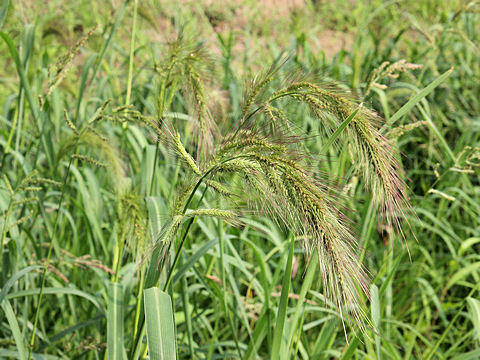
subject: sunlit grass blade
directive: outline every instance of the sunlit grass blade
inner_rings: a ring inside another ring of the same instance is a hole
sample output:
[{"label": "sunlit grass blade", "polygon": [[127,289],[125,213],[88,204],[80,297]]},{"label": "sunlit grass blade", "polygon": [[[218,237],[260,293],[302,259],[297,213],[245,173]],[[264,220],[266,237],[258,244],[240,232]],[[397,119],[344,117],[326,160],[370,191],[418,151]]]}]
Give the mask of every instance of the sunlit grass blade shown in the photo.
[{"label": "sunlit grass blade", "polygon": [[273,359],[285,358],[286,354],[281,355],[281,351],[282,343],[287,341],[285,331],[287,318],[288,298],[290,289],[292,268],[293,255],[294,249],[295,240],[289,238],[289,249],[286,267],[282,284],[282,288],[280,300],[277,315],[277,319],[275,325],[275,329],[273,335],[273,340],[271,356],[270,358]]},{"label": "sunlit grass blade", "polygon": [[175,334],[172,304],[170,296],[166,293],[155,287],[144,290],[144,299],[146,327],[149,355],[150,359],[155,360],[176,360],[176,355]]},{"label": "sunlit grass blade", "polygon": [[341,133],[350,123],[355,117],[359,111],[362,105],[360,105],[360,107],[353,111],[340,125],[335,131],[332,135],[330,135],[325,143],[321,149],[319,153],[322,155],[326,154],[326,153],[330,147],[335,141]]},{"label": "sunlit grass blade", "polygon": [[429,94],[438,86],[445,81],[448,76],[453,72],[453,67],[447,71],[440,76],[418,93],[415,95],[394,114],[388,121],[388,125],[392,125],[402,117],[408,113],[417,103]]},{"label": "sunlit grass blade", "polygon": [[470,297],[465,300],[467,300],[469,313],[471,317],[471,321],[473,322],[474,326],[474,336],[476,340],[476,341],[480,343],[480,301],[474,298]]},{"label": "sunlit grass blade", "polygon": [[7,318],[8,323],[12,332],[13,338],[18,351],[18,358],[21,360],[27,360],[27,352],[25,348],[24,340],[17,321],[16,316],[12,307],[8,300],[6,300],[1,303],[1,306],[4,311]]},{"label": "sunlit grass blade", "polygon": [[376,349],[377,359],[381,359],[381,344],[380,331],[381,311],[378,287],[373,283],[370,288],[371,292],[371,312],[372,320],[374,327],[374,336]]},{"label": "sunlit grass blade", "polygon": [[108,360],[123,359],[124,324],[123,315],[124,308],[123,299],[123,286],[117,283],[109,283],[107,291],[108,301],[107,326],[107,356]]}]

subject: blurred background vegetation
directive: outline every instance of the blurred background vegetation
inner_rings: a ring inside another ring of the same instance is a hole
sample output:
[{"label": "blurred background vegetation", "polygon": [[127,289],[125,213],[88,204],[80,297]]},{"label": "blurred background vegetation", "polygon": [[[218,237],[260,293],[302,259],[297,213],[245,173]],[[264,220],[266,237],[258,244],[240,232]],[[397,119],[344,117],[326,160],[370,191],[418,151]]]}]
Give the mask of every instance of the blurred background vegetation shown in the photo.
[{"label": "blurred background vegetation", "polygon": [[[410,217],[403,240],[378,216],[360,174],[352,173],[348,146],[322,156],[321,168],[351,195],[345,202],[362,250],[359,256],[372,277],[372,295],[366,306],[376,329],[362,333],[348,323],[345,332],[338,313],[325,302],[319,273],[303,303],[298,302],[308,262],[300,245],[295,246],[285,324],[290,342],[280,353],[272,354],[276,315],[279,308],[288,252],[288,232],[261,214],[246,216],[240,228],[213,218],[199,218],[193,223],[170,288],[175,318],[178,359],[480,359],[480,140],[479,1],[457,0],[314,0],[89,1],[83,0],[1,1],[0,6],[0,162],[0,226],[2,238],[0,288],[0,358],[26,358],[32,343],[32,359],[98,359],[106,357],[107,327],[117,327],[122,351],[117,358],[146,358],[147,346],[138,322],[139,302],[152,243],[168,217],[170,207],[187,176],[176,160],[142,123],[142,119],[159,117],[159,86],[162,82],[162,65],[172,41],[182,32],[185,39],[206,51],[212,58],[204,84],[210,113],[218,124],[232,124],[241,114],[245,82],[284,54],[290,55],[287,66],[279,69],[277,84],[287,78],[292,67],[324,82],[335,84],[379,113],[391,130],[387,133],[401,150],[410,200],[417,215]],[[306,107],[287,103],[286,111],[307,139],[304,145],[316,155],[323,147],[319,126]],[[195,133],[186,93],[176,90],[162,116],[176,122],[188,147]],[[112,295],[111,281],[118,282],[123,313],[114,323],[108,321]],[[393,114],[438,78],[444,80],[400,117]],[[419,64],[388,75],[374,72],[385,64]],[[301,309],[300,320],[289,328],[296,309]],[[210,206],[215,199],[202,195],[201,201]],[[376,73],[374,87],[367,86]]]}]

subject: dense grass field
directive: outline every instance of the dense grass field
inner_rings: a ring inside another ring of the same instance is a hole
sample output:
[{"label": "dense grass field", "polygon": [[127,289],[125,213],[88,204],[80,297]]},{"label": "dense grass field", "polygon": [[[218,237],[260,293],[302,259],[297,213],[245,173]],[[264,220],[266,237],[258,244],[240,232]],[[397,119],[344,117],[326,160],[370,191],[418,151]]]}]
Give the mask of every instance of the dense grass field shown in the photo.
[{"label": "dense grass field", "polygon": [[231,0],[227,1],[85,0],[16,1],[0,0],[0,309],[0,359],[433,359],[480,360],[480,1],[458,0],[305,0]]}]

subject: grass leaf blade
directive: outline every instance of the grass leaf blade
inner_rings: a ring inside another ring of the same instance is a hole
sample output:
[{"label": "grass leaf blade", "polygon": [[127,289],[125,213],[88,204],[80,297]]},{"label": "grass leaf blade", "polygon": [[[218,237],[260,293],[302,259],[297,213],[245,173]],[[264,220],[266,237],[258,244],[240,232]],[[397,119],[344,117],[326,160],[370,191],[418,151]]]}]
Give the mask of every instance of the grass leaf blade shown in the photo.
[{"label": "grass leaf blade", "polygon": [[281,344],[284,337],[284,332],[288,303],[288,297],[290,288],[292,267],[293,260],[294,240],[289,239],[290,243],[289,246],[289,250],[287,262],[287,267],[285,271],[282,286],[281,296],[280,301],[275,328],[273,336],[273,342],[271,355],[271,359],[278,359],[280,355]]},{"label": "grass leaf blade", "polygon": [[166,293],[155,287],[144,290],[144,300],[148,347],[150,359],[155,360],[176,360],[175,339],[175,335],[173,315],[172,304],[170,296]]},{"label": "grass leaf blade", "polygon": [[429,94],[449,76],[453,71],[453,67],[452,67],[427,86],[417,94],[415,95],[405,104],[389,119],[388,124],[391,125],[397,121],[415,106],[418,102]]},{"label": "grass leaf blade", "polygon": [[22,335],[13,309],[11,305],[8,300],[1,304],[1,305],[5,313],[13,335],[18,352],[18,358],[21,360],[27,359],[27,354],[24,343]]},{"label": "grass leaf blade", "polygon": [[109,283],[108,288],[108,302],[107,325],[107,359],[110,360],[121,359],[123,355],[123,341],[124,337],[123,332],[123,285],[116,283]]},{"label": "grass leaf blade", "polygon": [[342,131],[346,128],[355,117],[361,108],[361,104],[357,109],[350,114],[340,125],[335,131],[328,139],[320,151],[320,155],[324,155],[333,143],[338,137]]},{"label": "grass leaf blade", "polygon": [[471,316],[471,319],[474,325],[474,336],[479,343],[480,341],[480,301],[474,298],[470,297],[467,298],[468,309]]}]

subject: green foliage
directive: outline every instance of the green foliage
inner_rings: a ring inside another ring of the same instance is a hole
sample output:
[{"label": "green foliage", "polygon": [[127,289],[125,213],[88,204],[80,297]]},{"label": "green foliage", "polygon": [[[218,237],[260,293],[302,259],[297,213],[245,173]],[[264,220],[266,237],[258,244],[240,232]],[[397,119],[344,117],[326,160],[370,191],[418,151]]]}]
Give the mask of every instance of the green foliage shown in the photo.
[{"label": "green foliage", "polygon": [[57,2],[0,1],[1,53],[0,90],[0,290],[0,358],[40,359],[161,358],[198,359],[238,358],[253,359],[475,359],[479,357],[480,204],[479,179],[479,1],[312,1],[284,7],[283,2],[180,2],[169,1]]}]

